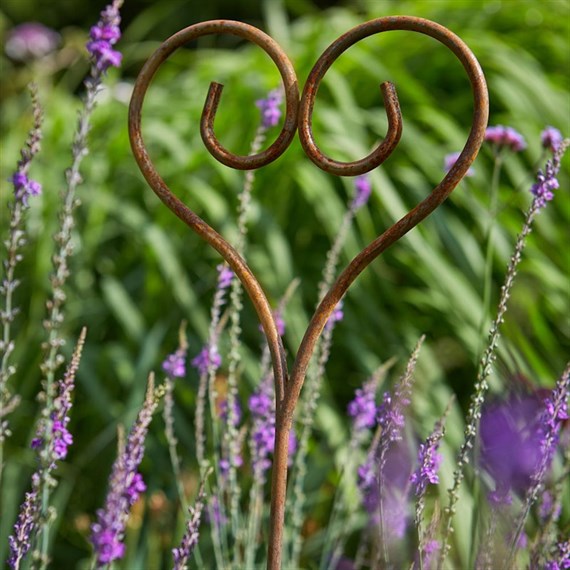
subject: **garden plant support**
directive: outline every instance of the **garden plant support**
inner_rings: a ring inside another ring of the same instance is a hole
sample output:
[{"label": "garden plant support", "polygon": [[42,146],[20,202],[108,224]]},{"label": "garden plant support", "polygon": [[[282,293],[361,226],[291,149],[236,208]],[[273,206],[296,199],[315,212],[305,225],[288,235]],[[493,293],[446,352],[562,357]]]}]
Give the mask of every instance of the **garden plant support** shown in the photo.
[{"label": "garden plant support", "polygon": [[[275,383],[276,403],[276,427],[274,461],[272,473],[271,506],[267,569],[277,570],[281,567],[282,541],[286,501],[289,435],[295,409],[315,346],[329,317],[356,277],[382,252],[397,241],[438,207],[449,195],[464,176],[475,159],[484,140],[489,111],[488,94],[485,78],[477,60],[465,43],[448,29],[430,20],[407,16],[394,16],[371,20],[353,28],[334,41],[319,58],[310,73],[300,99],[296,74],[288,57],[274,40],[259,29],[241,22],[225,20],[212,20],[187,27],[164,41],[145,63],[136,81],[129,109],[129,134],[134,156],[148,184],[169,209],[220,254],[239,278],[254,306],[264,331],[271,352]],[[315,143],[311,127],[313,108],[320,82],[335,60],[352,45],[369,36],[391,30],[413,31],[430,36],[448,47],[461,62],[471,82],[474,106],[472,126],[466,143],[459,157],[443,179],[426,198],[363,249],[344,269],[322,300],[312,317],[299,348],[289,375],[284,348],[270,305],[260,284],[244,260],[233,246],[174,195],[155,168],[144,144],[141,127],[141,112],[146,92],[158,68],[176,49],[201,36],[215,34],[231,34],[250,41],[261,47],[276,64],[282,77],[286,106],[284,124],[276,140],[265,150],[250,156],[235,155],[220,144],[214,132],[215,115],[221,98],[223,85],[211,82],[200,122],[202,139],[211,154],[224,165],[241,170],[252,170],[268,165],[286,151],[298,128],[302,145],[309,158],[322,170],[340,176],[355,176],[371,171],[386,160],[398,144],[402,130],[402,120],[395,86],[389,82],[382,83],[381,89],[388,119],[388,131],[384,140],[365,158],[352,162],[340,162],[326,156]]]}]

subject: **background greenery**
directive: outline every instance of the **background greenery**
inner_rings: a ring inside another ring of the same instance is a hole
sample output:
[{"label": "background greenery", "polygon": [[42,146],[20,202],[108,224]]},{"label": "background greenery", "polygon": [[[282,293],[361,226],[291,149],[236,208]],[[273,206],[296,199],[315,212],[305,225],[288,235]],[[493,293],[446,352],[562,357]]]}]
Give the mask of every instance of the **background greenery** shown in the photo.
[{"label": "background greenery", "polygon": [[[67,314],[68,350],[83,324],[88,327],[88,338],[80,371],[71,428],[76,441],[64,466],[57,498],[61,513],[54,568],[70,568],[89,555],[88,520],[102,503],[106,480],[115,452],[117,423],[130,423],[143,396],[146,375],[175,347],[179,321],[188,319],[191,355],[198,353],[204,340],[219,258],[164,208],[145,184],[131,156],[126,131],[128,89],[141,65],[163,39],[187,25],[209,18],[241,18],[269,32],[289,54],[302,86],[314,62],[330,42],[355,24],[392,13],[432,18],[460,35],[476,54],[487,76],[491,102],[490,124],[510,124],[526,137],[529,149],[506,160],[500,187],[493,265],[494,301],[530,197],[528,191],[541,154],[539,132],[548,124],[569,135],[569,4],[564,1],[372,1],[328,3],[329,9],[307,0],[231,2],[126,2],[122,72],[113,70],[94,117],[90,155],[85,163]],[[346,437],[345,408],[354,391],[377,365],[395,354],[402,364],[421,333],[426,333],[412,408],[412,420],[423,438],[453,392],[460,397],[449,421],[441,488],[447,487],[463,427],[460,413],[470,393],[487,326],[482,305],[492,154],[484,147],[474,166],[476,175],[462,182],[447,203],[365,271],[347,295],[344,320],[337,330],[313,444],[314,467],[308,480],[315,512],[307,533],[325,523],[333,482],[330,457],[338,453]],[[324,151],[341,159],[359,159],[387,130],[378,85],[384,80],[395,82],[402,107],[405,131],[396,153],[372,175],[374,191],[367,210],[360,212],[343,252],[344,263],[421,199],[441,180],[443,155],[462,148],[471,122],[472,105],[468,82],[459,63],[442,45],[418,34],[392,32],[369,38],[347,51],[327,74],[314,111],[315,134]],[[57,11],[51,2],[5,1],[0,25],[5,31],[18,22],[35,19],[62,31],[62,45],[55,55],[23,67],[1,56],[2,150],[0,161],[2,231],[12,188],[7,182],[30,124],[27,81],[37,79],[46,114],[43,150],[31,172],[45,187],[28,212],[30,240],[19,272],[23,282],[16,297],[23,312],[17,321],[16,382],[24,401],[11,420],[13,428],[2,491],[0,560],[6,555],[6,540],[34,464],[28,445],[37,408],[43,317],[58,203],[87,62],[82,46],[103,5],[58,0]],[[174,192],[230,240],[235,234],[235,204],[244,175],[216,163],[202,146],[197,125],[209,81],[226,84],[216,126],[219,139],[234,152],[246,153],[259,119],[254,101],[279,84],[278,72],[260,49],[225,38],[207,38],[173,55],[153,83],[144,108],[144,132],[159,170]],[[294,355],[315,303],[321,268],[352,191],[352,182],[321,173],[304,155],[297,139],[282,158],[258,172],[250,228],[249,262],[275,304],[294,277],[302,282],[286,312],[286,347]],[[558,195],[536,222],[515,287],[492,390],[498,393],[524,380],[529,390],[552,385],[569,355],[568,163],[565,159]],[[154,423],[142,471],[149,488],[147,502],[136,512],[129,539],[140,567],[158,568],[171,548],[175,491],[159,418]],[[193,370],[177,388],[176,419],[191,490],[195,482],[192,421],[197,377]],[[245,305],[243,402],[257,381],[260,336],[252,307]],[[457,543],[469,540],[469,517],[458,517]],[[564,517],[570,518],[568,497]]]}]

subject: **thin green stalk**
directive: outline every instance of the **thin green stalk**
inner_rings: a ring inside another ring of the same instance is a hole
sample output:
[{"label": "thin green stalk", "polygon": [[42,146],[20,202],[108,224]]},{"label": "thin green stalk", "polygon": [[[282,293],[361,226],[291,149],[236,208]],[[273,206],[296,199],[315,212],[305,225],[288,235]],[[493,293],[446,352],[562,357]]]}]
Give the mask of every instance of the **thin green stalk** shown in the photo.
[{"label": "thin green stalk", "polygon": [[[17,315],[18,309],[14,303],[13,295],[19,285],[19,281],[16,277],[16,267],[22,259],[21,248],[26,244],[25,220],[24,216],[28,206],[27,188],[20,188],[14,177],[14,197],[10,210],[9,232],[5,243],[7,256],[3,263],[4,275],[0,283],[0,293],[4,298],[3,309],[0,309],[0,321],[2,325],[2,338],[0,345],[0,487],[3,473],[3,449],[5,439],[11,435],[8,422],[5,418],[19,405],[20,397],[11,393],[7,383],[16,370],[16,366],[10,363],[10,357],[14,349],[14,342],[11,329],[12,323]],[[23,176],[26,180],[32,161],[41,149],[43,112],[37,94],[37,88],[34,84],[30,84],[30,93],[32,102],[33,124],[25,143],[20,152],[21,158],[18,162],[15,176]]]},{"label": "thin green stalk", "polygon": [[497,345],[500,338],[500,326],[503,322],[507,309],[507,304],[526,242],[526,238],[531,232],[533,219],[541,208],[536,198],[529,209],[522,229],[517,239],[514,251],[508,266],[505,281],[501,289],[497,315],[490,328],[488,344],[481,361],[477,378],[474,386],[475,390],[471,398],[467,417],[463,443],[458,454],[457,465],[453,478],[453,484],[449,491],[449,503],[444,512],[444,526],[441,553],[437,570],[442,570],[450,548],[449,541],[452,530],[452,523],[455,513],[459,489],[465,477],[466,466],[469,462],[472,448],[477,437],[482,405],[489,387],[488,382],[496,356]]},{"label": "thin green stalk", "polygon": [[[72,166],[66,173],[67,184],[63,198],[63,205],[60,217],[61,228],[54,237],[57,247],[53,257],[54,271],[51,277],[52,297],[46,304],[48,313],[44,326],[48,332],[48,339],[45,345],[47,352],[41,367],[44,375],[43,388],[43,412],[46,422],[46,433],[51,433],[51,413],[53,405],[55,372],[64,360],[59,351],[65,342],[60,336],[60,330],[64,321],[63,304],[66,298],[64,287],[70,274],[68,259],[73,255],[73,246],[71,242],[71,233],[74,226],[73,212],[78,204],[76,189],[82,181],[80,167],[83,159],[87,154],[87,139],[90,128],[90,119],[95,106],[96,97],[100,81],[99,76],[99,82],[92,78],[86,82],[86,91],[83,107],[80,114],[72,148]],[[48,518],[42,530],[41,547],[41,570],[47,568],[49,544],[50,519]],[[42,498],[42,514],[47,517],[49,506],[50,490],[48,485],[43,485]]]},{"label": "thin green stalk", "polygon": [[[485,260],[483,283],[484,288],[483,292],[482,311],[481,321],[478,333],[478,337],[481,343],[487,320],[490,311],[492,282],[493,284],[492,276],[494,249],[494,232],[497,220],[499,187],[500,177],[503,161],[503,155],[500,149],[495,154],[495,160],[492,175],[490,193],[490,201],[488,217],[488,224],[485,236],[486,247]],[[482,350],[481,345],[477,353],[480,354]]]}]

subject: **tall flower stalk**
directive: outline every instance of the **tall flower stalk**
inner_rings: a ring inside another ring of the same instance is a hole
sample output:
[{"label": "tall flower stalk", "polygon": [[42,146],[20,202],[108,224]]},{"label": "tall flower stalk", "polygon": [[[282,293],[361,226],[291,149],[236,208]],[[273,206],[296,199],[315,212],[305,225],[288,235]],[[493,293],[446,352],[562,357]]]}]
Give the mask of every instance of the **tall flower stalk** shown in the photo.
[{"label": "tall flower stalk", "polygon": [[[56,514],[54,508],[46,513],[42,509],[42,501],[45,489],[52,490],[58,484],[53,474],[59,462],[67,456],[68,448],[74,441],[68,429],[72,404],[72,396],[75,385],[75,378],[80,362],[87,329],[83,328],[68,367],[62,379],[57,383],[53,409],[49,418],[45,414],[40,418],[32,445],[36,451],[39,466],[31,478],[32,488],[26,495],[14,528],[14,533],[9,539],[11,556],[8,562],[11,568],[18,570],[25,556],[40,534],[44,537],[48,534],[49,527]],[[47,566],[49,559],[42,542],[41,550],[34,555],[42,568]]]},{"label": "tall flower stalk", "polygon": [[207,479],[211,473],[212,469],[207,469],[201,482],[194,506],[188,507],[189,518],[186,524],[186,528],[179,547],[173,549],[172,551],[174,562],[174,570],[187,570],[188,566],[188,561],[197,545],[199,537],[199,530],[206,498],[205,486]]},{"label": "tall flower stalk", "polygon": [[477,437],[482,405],[489,387],[488,380],[492,372],[493,365],[496,359],[496,352],[500,336],[500,326],[504,320],[510,295],[517,273],[518,266],[521,260],[527,237],[531,233],[533,222],[536,216],[554,196],[553,192],[558,186],[557,175],[559,171],[561,158],[570,144],[570,139],[565,139],[557,148],[552,158],[548,160],[544,172],[539,171],[536,182],[530,190],[534,197],[526,215],[522,230],[517,238],[513,254],[509,262],[504,283],[501,289],[497,314],[490,328],[487,346],[482,358],[470,403],[466,420],[466,427],[464,433],[464,440],[459,450],[456,467],[453,477],[453,484],[449,491],[449,503],[444,512],[444,525],[441,554],[438,566],[438,570],[442,569],[450,549],[449,541],[457,503],[459,496],[459,489],[465,477],[466,466],[469,462],[472,449]]},{"label": "tall flower stalk", "polygon": [[[233,279],[230,289],[230,317],[229,338],[230,348],[228,362],[227,421],[224,433],[225,445],[229,452],[229,466],[228,475],[230,499],[230,514],[233,532],[236,539],[244,536],[239,527],[239,499],[241,493],[239,483],[236,476],[236,468],[240,457],[239,446],[241,439],[238,435],[236,411],[237,393],[237,371],[241,360],[240,351],[240,339],[241,331],[240,316],[242,309],[243,287],[239,279]],[[283,96],[282,89],[276,89],[270,93],[266,99],[258,100],[257,105],[261,110],[262,119],[250,148],[250,154],[258,153],[264,142],[268,130],[279,122],[281,115],[281,107]],[[255,180],[255,170],[246,171],[244,185],[238,197],[238,216],[237,223],[238,233],[234,249],[243,257],[245,252],[248,230],[247,225],[252,192]],[[240,563],[238,547],[234,551],[234,562]]]},{"label": "tall flower stalk", "polygon": [[[208,505],[210,520],[214,523],[212,535],[218,564],[223,560],[228,560],[228,538],[224,510],[225,506],[224,495],[228,497],[229,517],[232,534],[235,540],[233,551],[233,563],[241,564],[241,545],[247,534],[240,522],[239,502],[241,491],[236,470],[242,463],[240,451],[243,439],[238,430],[240,416],[237,385],[237,379],[240,362],[241,328],[240,318],[242,307],[243,289],[241,283],[226,264],[218,266],[218,283],[212,304],[210,325],[207,343],[192,363],[199,371],[200,375],[195,422],[197,455],[200,465],[205,466],[206,449],[205,408],[208,399],[212,423],[213,447],[221,462],[215,464],[217,484],[215,497],[211,498]],[[280,88],[269,93],[268,97],[256,103],[261,112],[261,120],[250,148],[250,154],[259,153],[269,129],[277,125],[280,119],[283,94]],[[248,171],[238,198],[237,236],[234,247],[243,258],[246,249],[249,212],[256,171]],[[218,347],[226,317],[229,323],[229,343],[227,388],[220,415],[220,405],[216,385],[216,372],[222,362]],[[229,289],[229,305],[226,315],[221,314],[226,303]],[[220,429],[220,417],[224,428]]]},{"label": "tall flower stalk", "polygon": [[[120,39],[120,18],[119,9],[122,5],[122,0],[116,0],[103,10],[99,22],[90,29],[90,41],[85,45],[91,57],[91,70],[84,82],[85,92],[72,145],[72,162],[66,173],[66,186],[62,194],[62,207],[59,215],[60,227],[54,237],[56,248],[53,258],[53,271],[50,278],[51,284],[51,296],[46,303],[47,316],[43,323],[47,334],[47,340],[43,346],[45,352],[41,367],[43,377],[41,397],[46,421],[46,434],[52,433],[51,419],[54,403],[54,379],[56,371],[64,360],[61,349],[65,342],[61,334],[61,330],[65,317],[63,308],[66,298],[65,285],[70,274],[69,261],[73,254],[72,231],[75,224],[74,211],[79,203],[76,192],[82,181],[80,170],[83,159],[88,153],[88,135],[90,128],[90,120],[96,104],[96,96],[100,89],[107,70],[111,66],[120,66],[122,55],[111,47]],[[42,513],[46,517],[49,503],[49,486],[44,486],[42,494]],[[49,538],[47,529],[43,534],[42,551],[44,558],[47,554]]]},{"label": "tall flower stalk", "polygon": [[33,125],[20,152],[21,156],[11,180],[14,187],[14,197],[10,207],[9,232],[5,243],[7,255],[3,263],[4,274],[0,286],[0,293],[2,300],[2,307],[0,311],[0,322],[2,326],[2,336],[0,340],[0,483],[2,479],[4,441],[10,435],[9,424],[6,418],[19,404],[19,396],[11,392],[8,382],[16,370],[16,366],[10,363],[10,358],[14,350],[14,341],[12,337],[12,324],[19,311],[14,302],[14,294],[21,281],[16,276],[16,269],[23,256],[21,250],[26,243],[25,216],[29,198],[41,192],[41,185],[28,176],[32,161],[39,151],[42,137],[42,129],[43,112],[37,94],[36,85],[30,85],[32,103]]},{"label": "tall flower stalk", "polygon": [[108,493],[103,507],[97,511],[97,519],[91,528],[92,532],[91,539],[94,549],[93,568],[103,568],[114,561],[122,558],[125,554],[124,535],[131,508],[145,490],[146,486],[139,471],[139,467],[144,455],[146,435],[154,413],[160,399],[164,393],[164,387],[154,388],[154,375],[150,374],[144,403],[130,431],[125,444],[120,444],[118,455],[113,465],[109,481]]},{"label": "tall flower stalk", "polygon": [[436,423],[433,430],[424,443],[420,444],[418,455],[418,468],[412,475],[410,480],[415,488],[416,499],[415,518],[414,522],[418,536],[418,560],[414,562],[414,568],[424,568],[424,555],[433,547],[430,529],[423,530],[423,515],[425,507],[425,495],[429,484],[439,484],[438,472],[442,457],[438,452],[439,446],[445,434],[445,423],[454,400],[452,397],[443,415]]}]

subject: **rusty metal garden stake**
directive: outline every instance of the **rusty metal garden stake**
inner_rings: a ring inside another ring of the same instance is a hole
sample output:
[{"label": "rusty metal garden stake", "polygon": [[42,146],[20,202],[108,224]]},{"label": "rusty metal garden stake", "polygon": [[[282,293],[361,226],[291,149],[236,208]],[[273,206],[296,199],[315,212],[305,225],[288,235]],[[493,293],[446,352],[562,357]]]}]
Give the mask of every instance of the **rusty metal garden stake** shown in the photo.
[{"label": "rusty metal garden stake", "polygon": [[[268,569],[278,570],[281,566],[287,480],[289,433],[292,427],[293,415],[315,346],[330,315],[356,277],[381,253],[419,223],[443,202],[463,177],[474,160],[483,141],[488,117],[488,93],[483,73],[475,57],[463,41],[446,28],[429,20],[406,16],[394,16],[372,20],[353,28],[332,43],[316,62],[305,85],[300,103],[296,75],[288,58],[275,41],[255,27],[236,21],[217,20],[200,23],[184,29],[167,39],[146,62],[136,81],[129,109],[129,134],[135,158],[146,180],[161,200],[186,224],[220,253],[241,281],[258,314],[271,352],[275,380],[276,400],[276,436],[272,475],[270,530],[268,550]],[[289,378],[284,350],[270,306],[262,288],[244,260],[228,242],[173,194],[156,170],[145,148],[141,130],[141,111],[146,91],[159,66],[180,46],[203,35],[227,33],[252,41],[264,49],[276,64],[282,77],[286,103],[286,114],[283,127],[277,139],[266,150],[251,156],[238,156],[225,149],[218,141],[214,133],[214,121],[223,85],[211,83],[201,119],[201,134],[206,147],[217,160],[230,167],[245,170],[263,167],[279,157],[290,144],[297,129],[305,152],[320,169],[341,176],[352,176],[368,172],[383,163],[396,147],[402,133],[402,120],[395,86],[388,82],[382,84],[381,89],[388,119],[388,132],[381,144],[365,158],[352,162],[340,162],[323,155],[314,140],[311,124],[314,103],[320,82],[335,60],[348,48],[363,38],[389,30],[407,30],[430,36],[447,46],[461,62],[471,82],[474,101],[474,110],[472,126],[467,142],[456,162],[443,179],[424,200],[361,251],[345,268],[317,307],[301,343]]]}]

